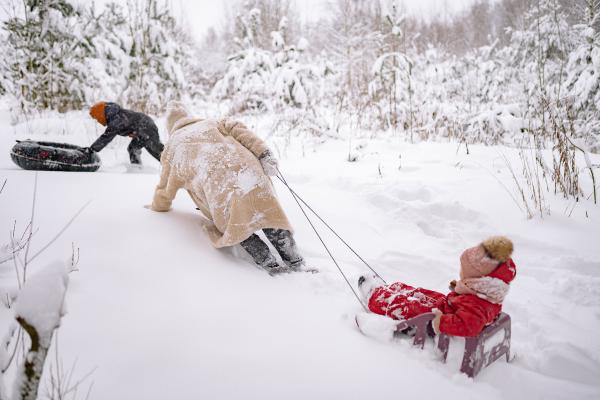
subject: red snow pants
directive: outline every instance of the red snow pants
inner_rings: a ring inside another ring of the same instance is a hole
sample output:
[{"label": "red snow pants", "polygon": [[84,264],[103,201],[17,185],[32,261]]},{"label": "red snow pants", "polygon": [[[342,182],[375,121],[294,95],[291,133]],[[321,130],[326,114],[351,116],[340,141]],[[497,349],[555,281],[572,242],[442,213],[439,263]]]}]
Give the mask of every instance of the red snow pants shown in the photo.
[{"label": "red snow pants", "polygon": [[397,320],[409,319],[424,313],[431,312],[434,307],[444,311],[444,306],[447,300],[444,294],[434,291],[426,289],[413,287],[400,282],[391,285],[376,288],[371,295],[368,306],[371,311],[378,314],[387,316]]}]

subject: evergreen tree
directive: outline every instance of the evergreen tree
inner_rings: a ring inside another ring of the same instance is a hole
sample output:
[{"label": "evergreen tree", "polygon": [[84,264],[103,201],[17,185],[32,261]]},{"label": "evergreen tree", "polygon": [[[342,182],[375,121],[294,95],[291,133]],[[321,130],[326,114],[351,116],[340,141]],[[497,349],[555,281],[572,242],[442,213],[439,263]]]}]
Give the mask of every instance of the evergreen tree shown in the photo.
[{"label": "evergreen tree", "polygon": [[580,35],[580,44],[571,54],[569,59],[568,70],[567,88],[570,100],[574,108],[573,113],[576,117],[577,131],[585,140],[588,147],[594,151],[600,151],[600,35],[599,31],[600,19],[600,0],[585,0],[584,23],[577,27]]},{"label": "evergreen tree", "polygon": [[540,92],[545,98],[552,94],[559,96],[564,85],[565,75],[565,66],[574,41],[566,16],[558,0],[538,0],[526,14],[525,21],[527,27],[523,30],[513,31],[511,39],[512,56],[515,67],[520,69],[522,81],[528,87],[530,96]]},{"label": "evergreen tree", "polygon": [[90,55],[92,50],[90,44],[84,36],[83,27],[80,21],[80,12],[67,0],[25,0],[20,16],[13,16],[3,23],[3,29],[7,32],[6,49],[2,62],[4,80],[3,85],[8,93],[17,101],[19,107],[23,112],[50,109],[62,112],[72,109],[79,109],[86,101],[87,90],[85,58]]},{"label": "evergreen tree", "polygon": [[129,32],[132,42],[129,52],[130,62],[126,89],[124,93],[125,103],[130,107],[143,112],[156,113],[161,112],[169,100],[178,99],[182,96],[186,81],[181,65],[186,56],[192,56],[184,51],[184,43],[177,43],[177,23],[165,4],[159,4],[159,0],[137,0],[129,3]]},{"label": "evergreen tree", "polygon": [[570,55],[568,67],[568,71],[567,88],[577,110],[587,112],[595,112],[600,111],[600,35],[598,31],[598,23],[600,20],[600,0],[585,0],[586,4],[584,18],[584,24],[577,27],[580,35],[580,44]]},{"label": "evergreen tree", "polygon": [[239,35],[233,39],[239,49],[227,59],[227,69],[224,75],[215,85],[211,94],[218,99],[228,99],[233,101],[233,110],[238,112],[246,110],[264,110],[269,108],[270,86],[272,74],[275,67],[271,52],[257,46],[257,38],[260,31],[260,9],[251,7],[247,2],[236,18]]},{"label": "evergreen tree", "polygon": [[272,78],[275,97],[281,106],[292,106],[300,108],[304,108],[309,106],[311,102],[311,98],[315,96],[314,89],[314,81],[319,73],[313,66],[299,62],[309,43],[302,37],[296,46],[287,44],[287,18],[283,17],[277,31],[272,32],[272,42],[274,63],[273,78]]},{"label": "evergreen tree", "polygon": [[85,18],[89,21],[88,35],[92,38],[91,42],[94,49],[94,56],[88,60],[89,70],[95,81],[101,83],[100,87],[95,87],[93,93],[93,102],[101,99],[124,103],[123,93],[127,85],[127,80],[130,73],[131,58],[130,53],[133,42],[129,34],[129,25],[128,18],[123,7],[119,4],[111,2],[106,3],[101,13],[97,14],[93,3],[89,8]]}]

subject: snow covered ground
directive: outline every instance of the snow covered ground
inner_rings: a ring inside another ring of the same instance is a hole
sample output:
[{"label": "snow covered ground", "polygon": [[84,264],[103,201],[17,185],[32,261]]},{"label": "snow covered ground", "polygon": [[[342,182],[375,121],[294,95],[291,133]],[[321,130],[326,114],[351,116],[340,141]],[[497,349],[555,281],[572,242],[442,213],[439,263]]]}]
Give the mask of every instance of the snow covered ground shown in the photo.
[{"label": "snow covered ground", "polygon": [[[454,339],[448,364],[439,363],[431,342],[423,352],[411,347],[409,339],[387,344],[362,336],[355,327],[354,316],[361,309],[283,185],[276,181],[277,192],[297,232],[297,240],[310,265],[320,268],[321,274],[296,274],[272,277],[256,268],[237,250],[214,250],[201,230],[201,217],[184,191],[179,194],[170,213],[153,213],[142,206],[150,204],[160,165],[145,152],[143,170],[128,168],[126,141],[119,138],[100,154],[104,164],[97,173],[39,172],[33,251],[47,242],[86,201],[92,201],[65,234],[30,268],[32,275],[56,259],[69,259],[73,242],[80,250],[79,271],[71,273],[67,297],[67,313],[58,332],[61,357],[67,366],[77,359],[76,378],[96,368],[88,382],[93,381],[92,399],[315,399],[404,398],[569,399],[596,399],[600,397],[600,255],[600,208],[587,199],[576,203],[546,195],[552,215],[528,221],[507,192],[515,190],[503,153],[521,170],[516,150],[503,147],[470,146],[470,155],[453,143],[408,143],[397,138],[370,140],[303,140],[268,136],[269,119],[245,121],[268,140],[280,157],[282,170],[292,187],[332,225],[389,282],[397,280],[441,291],[458,275],[458,259],[462,250],[493,234],[506,234],[514,240],[518,275],[503,307],[513,320],[512,363],[498,361],[472,380],[458,372],[462,341]],[[9,150],[15,139],[45,139],[88,145],[101,131],[84,113],[71,113],[66,119],[46,118],[12,127],[4,110],[0,116],[0,182],[8,180],[0,199],[0,238],[7,238],[15,220],[19,232],[28,222],[35,172],[21,170],[10,161]],[[367,270],[322,228],[322,232],[353,283]],[[0,285],[5,288],[15,284],[13,271],[4,265],[0,271]],[[0,312],[0,335],[4,335],[12,314],[3,308]],[[358,162],[347,162],[349,146],[358,155]],[[582,183],[589,193],[590,178],[582,172]]]}]

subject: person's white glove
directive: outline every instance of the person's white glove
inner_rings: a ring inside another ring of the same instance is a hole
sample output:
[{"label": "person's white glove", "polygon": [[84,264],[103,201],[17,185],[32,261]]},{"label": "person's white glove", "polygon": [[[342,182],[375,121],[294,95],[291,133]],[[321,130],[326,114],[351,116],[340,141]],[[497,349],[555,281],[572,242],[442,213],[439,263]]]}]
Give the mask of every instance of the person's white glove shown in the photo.
[{"label": "person's white glove", "polygon": [[277,176],[279,172],[278,167],[278,162],[270,150],[266,150],[259,158],[262,167],[266,175],[271,176]]}]

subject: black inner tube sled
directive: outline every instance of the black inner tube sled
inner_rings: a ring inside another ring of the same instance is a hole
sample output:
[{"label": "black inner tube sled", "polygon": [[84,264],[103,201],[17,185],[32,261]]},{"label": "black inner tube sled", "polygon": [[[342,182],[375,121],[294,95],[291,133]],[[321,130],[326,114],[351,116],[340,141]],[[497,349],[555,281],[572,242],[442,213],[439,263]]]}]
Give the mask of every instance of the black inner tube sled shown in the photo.
[{"label": "black inner tube sled", "polygon": [[60,171],[68,171],[91,172],[98,170],[101,164],[99,156],[95,152],[89,153],[85,152],[83,147],[65,143],[45,142],[28,140],[22,141],[17,140],[17,144],[12,148],[10,154],[13,161],[22,168],[29,170]]}]

